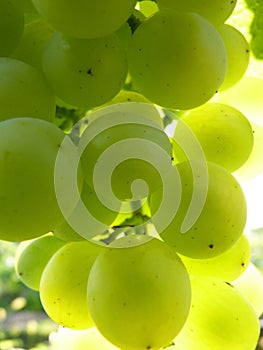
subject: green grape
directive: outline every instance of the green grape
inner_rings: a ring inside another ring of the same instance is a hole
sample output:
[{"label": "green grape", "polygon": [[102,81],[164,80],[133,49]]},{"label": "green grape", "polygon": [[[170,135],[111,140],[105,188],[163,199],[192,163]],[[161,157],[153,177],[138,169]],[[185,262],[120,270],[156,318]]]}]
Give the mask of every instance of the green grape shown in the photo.
[{"label": "green grape", "polygon": [[54,31],[44,19],[41,18],[28,23],[25,27],[23,35],[19,44],[12,56],[12,57],[25,62],[35,67],[39,70],[42,70],[42,58],[44,50]]},{"label": "green grape", "polygon": [[[177,185],[176,189],[180,200],[177,211],[176,206],[178,199],[175,197],[170,199],[170,204],[174,209],[174,216],[170,223],[165,220],[165,216],[159,216],[153,215],[152,220],[163,240],[171,245],[181,254],[193,258],[198,258],[205,259],[215,257],[225,252],[232,247],[242,234],[246,223],[247,210],[245,197],[241,188],[238,182],[232,174],[224,168],[214,163],[207,163],[208,178],[205,173],[206,170],[201,161],[194,161],[190,162],[184,162],[177,164],[175,168],[178,172],[181,180],[181,184]],[[162,188],[151,195],[150,205],[154,215],[160,206],[162,195]],[[176,183],[174,177],[174,172],[170,172],[170,181]],[[166,211],[170,210],[167,206]]]},{"label": "green grape", "polygon": [[83,38],[91,38],[102,37],[111,34],[124,24],[131,14],[136,4],[136,0],[105,0],[97,2],[90,0],[78,0],[73,3],[71,0],[58,0],[55,2],[52,0],[32,0],[38,11],[49,20],[53,27],[59,31],[63,32],[72,37]]},{"label": "green grape", "polygon": [[[228,105],[220,103],[207,103],[195,109],[191,110],[182,116],[181,119],[192,131],[197,138],[202,148],[207,160],[218,164],[233,172],[242,166],[248,159],[252,151],[254,138],[252,128],[246,117],[236,109]],[[179,123],[175,130],[175,140],[177,135],[184,135],[184,125]],[[175,156],[180,159],[180,152],[177,156],[175,148]]]},{"label": "green grape", "polygon": [[104,338],[98,331],[94,326],[88,329],[82,330],[74,330],[63,327],[59,327],[56,338],[54,344],[55,342],[54,350],[81,350],[85,349],[92,350],[119,350]]},{"label": "green grape", "polygon": [[160,120],[160,112],[153,106],[147,104],[135,103],[127,104],[121,103],[117,105],[108,106],[91,114],[91,122],[81,136],[79,149],[82,154],[81,161],[84,176],[88,184],[95,189],[98,195],[105,199],[113,197],[113,193],[120,200],[140,200],[146,198],[148,193],[155,191],[162,183],[162,179],[171,167],[171,145],[168,137],[161,127],[157,125],[156,120]]},{"label": "green grape", "polygon": [[[95,191],[91,188],[84,182],[81,197],[81,203],[79,202],[73,210],[68,219],[62,223],[62,224],[55,228],[54,233],[58,237],[70,241],[74,241],[83,240],[84,238],[89,239],[103,233],[115,220],[118,215],[118,212],[110,210],[110,209],[103,205],[97,196]],[[86,215],[84,220],[84,216],[86,214],[82,212],[80,206],[80,205],[84,204],[86,210],[89,212],[90,216]],[[74,223],[74,227],[71,227],[70,223]]]},{"label": "green grape", "polygon": [[214,24],[214,25],[218,25],[224,23],[226,19],[230,16],[236,6],[237,0],[229,1],[231,0],[212,0],[214,1],[206,0],[157,0],[157,4],[162,8],[168,8],[184,12],[195,12],[204,17]]},{"label": "green grape", "polygon": [[85,329],[93,326],[93,322],[91,318],[87,302],[87,282],[91,267],[99,253],[104,249],[98,245],[85,241],[79,242],[72,242],[65,245],[54,254],[47,264],[42,274],[40,282],[40,298],[44,309],[50,318],[58,324],[73,329]]},{"label": "green grape", "polygon": [[240,276],[245,271],[249,264],[250,260],[250,245],[247,237],[243,234],[237,242],[228,250],[224,253],[220,255],[213,258],[207,259],[194,259],[190,258],[180,255],[180,256],[190,275],[202,275],[207,276],[216,277],[228,282],[232,281]]},{"label": "green grape", "polygon": [[152,15],[158,11],[158,6],[156,2],[149,0],[143,0],[145,1],[140,1],[138,4],[139,11],[143,13],[146,17],[148,17]]},{"label": "green grape", "polygon": [[251,350],[255,349],[259,335],[260,327],[258,318],[252,307],[236,288],[230,284],[218,279],[198,276],[191,277],[192,297],[191,309],[187,320],[182,330],[174,340],[175,345],[180,349],[211,350]]},{"label": "green grape", "polygon": [[0,103],[1,107],[0,114],[0,120],[3,120],[11,118],[28,117],[44,119],[51,122],[55,115],[55,98],[44,76],[35,68],[24,62],[10,58],[0,57],[0,74],[1,78],[0,83]]},{"label": "green grape", "polygon": [[228,283],[214,279],[196,278],[191,279],[193,293],[192,304],[192,308],[186,325],[179,337],[175,341],[175,345],[179,344],[187,347],[194,343],[196,349],[222,349],[254,349],[257,341],[259,330],[259,323],[256,314],[251,306],[238,290]]},{"label": "green grape", "polygon": [[262,274],[258,268],[251,262],[248,267],[244,273],[238,278],[231,283],[249,300],[249,301],[255,310],[259,318],[263,314],[263,301],[262,297],[263,293],[263,278]]},{"label": "green grape", "polygon": [[34,290],[39,290],[39,286],[42,273],[46,265],[54,253],[61,247],[66,243],[51,234],[47,234],[38,238],[28,241],[21,242],[18,247],[16,252],[15,261],[15,269],[18,276],[21,281],[28,287]]},{"label": "green grape", "polygon": [[95,324],[104,337],[118,347],[130,350],[144,350],[149,349],[156,350],[168,344],[180,331],[187,317],[189,311],[191,291],[188,275],[184,266],[174,250],[159,240],[154,239],[147,243],[136,247],[121,249],[109,249],[99,255],[92,267],[88,281],[88,303],[91,315]]},{"label": "green grape", "polygon": [[[0,203],[0,239],[10,241],[21,241],[37,237],[51,231],[58,223],[62,221],[62,216],[57,201],[54,185],[54,168],[57,154],[64,136],[63,132],[51,123],[39,119],[31,118],[14,118],[0,123]],[[71,160],[65,153],[65,166],[71,167]]]},{"label": "green grape", "polygon": [[226,48],[227,58],[227,62],[228,62],[226,75],[223,83],[220,87],[220,90],[225,90],[237,83],[244,75],[248,67],[250,54],[249,44],[246,39],[240,31],[234,27],[227,24],[223,24],[217,28],[224,42]]},{"label": "green grape", "polygon": [[172,109],[190,109],[205,103],[213,96],[223,82],[226,73],[227,65],[226,51],[223,40],[217,30],[206,20],[197,14],[193,13],[178,13],[170,9],[165,9],[156,13],[144,21],[135,32],[130,42],[128,54],[129,68],[134,87],[148,99],[157,104]]},{"label": "green grape", "polygon": [[43,55],[43,69],[50,84],[59,98],[68,104],[78,107],[90,108],[104,104],[114,97],[120,90],[124,84],[127,73],[127,65],[126,52],[118,36],[114,34],[102,38],[92,39],[79,39],[67,37],[64,34],[56,32],[52,37]]},{"label": "green grape", "polygon": [[12,53],[18,44],[22,36],[23,31],[24,27],[24,16],[23,3],[19,0],[1,0],[0,5],[0,56],[7,56]]}]

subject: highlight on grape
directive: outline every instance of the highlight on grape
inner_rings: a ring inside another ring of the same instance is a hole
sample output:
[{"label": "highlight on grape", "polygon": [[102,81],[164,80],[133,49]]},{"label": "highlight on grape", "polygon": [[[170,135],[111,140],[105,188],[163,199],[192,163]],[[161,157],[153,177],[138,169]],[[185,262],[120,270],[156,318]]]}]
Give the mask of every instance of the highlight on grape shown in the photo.
[{"label": "highlight on grape", "polygon": [[255,350],[260,333],[259,318],[263,311],[263,276],[251,259],[251,246],[248,235],[248,205],[242,182],[262,174],[262,124],[263,64],[250,51],[250,36],[246,0],[103,0],[99,1],[1,0],[0,7],[0,240],[19,243],[15,257],[15,270],[19,279],[28,287],[38,292],[44,311],[59,327],[51,349],[58,350],[165,350]]}]

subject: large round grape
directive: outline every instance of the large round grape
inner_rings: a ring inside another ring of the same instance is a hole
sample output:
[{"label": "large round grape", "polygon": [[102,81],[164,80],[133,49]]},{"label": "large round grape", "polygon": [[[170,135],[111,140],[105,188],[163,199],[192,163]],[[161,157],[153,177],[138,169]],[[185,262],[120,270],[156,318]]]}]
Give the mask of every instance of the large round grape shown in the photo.
[{"label": "large round grape", "polygon": [[158,5],[162,8],[165,7],[184,12],[195,12],[206,18],[215,25],[223,24],[229,16],[230,16],[234,9],[236,5],[237,0],[212,0],[214,1],[208,0],[157,0]]},{"label": "large round grape", "polygon": [[47,82],[45,76],[39,71],[37,69],[26,63],[15,59],[4,57],[0,57],[0,74],[1,78],[0,83],[0,103],[1,107],[0,112],[0,120],[3,120],[11,118],[26,117],[38,118],[52,121],[55,115],[55,111],[56,107],[54,94]]},{"label": "large round grape", "polygon": [[45,19],[41,18],[28,23],[25,27],[24,32],[19,44],[13,54],[12,57],[25,62],[35,67],[40,70],[42,70],[42,58],[44,50],[46,46],[54,32],[54,30],[50,26]]},{"label": "large round grape", "polygon": [[24,13],[23,4],[22,0],[1,0],[0,5],[0,56],[7,56],[12,53],[18,44],[22,36],[24,27]]},{"label": "large round grape", "polygon": [[43,271],[46,265],[54,253],[66,243],[50,233],[41,237],[32,240],[21,242],[18,247],[16,252],[15,261],[15,269],[18,276],[23,283],[30,288],[38,291],[41,277]]},{"label": "large round grape", "polygon": [[208,259],[195,259],[191,258],[181,255],[180,256],[188,271],[190,275],[207,276],[216,277],[226,281],[230,282],[237,278],[245,272],[250,262],[250,251],[251,251],[249,242],[246,236],[243,234],[240,238],[230,249],[216,257]]},{"label": "large round grape", "polygon": [[135,88],[149,99],[155,103],[168,108],[181,109],[190,109],[202,104],[209,100],[218,90],[224,79],[227,66],[226,51],[222,38],[216,29],[206,20],[197,14],[193,13],[178,13],[170,9],[164,9],[145,20],[136,30],[131,40],[128,53],[129,69]]},{"label": "large round grape", "polygon": [[[127,103],[129,104],[121,103],[120,104],[106,107],[93,113],[97,117],[90,123],[81,137],[80,142],[80,150],[84,150],[81,157],[81,162],[84,176],[88,184],[94,188],[105,189],[101,195],[110,197],[106,191],[110,182],[112,192],[121,200],[128,200],[132,199],[137,200],[143,199],[150,193],[156,190],[162,183],[162,170],[165,174],[171,166],[171,145],[168,137],[164,131],[157,123],[160,122],[160,117],[156,110],[153,106],[146,104]],[[146,188],[137,184],[139,186],[132,187],[136,179],[143,180],[148,186],[148,194]]]},{"label": "large round grape", "polygon": [[259,318],[263,314],[263,301],[262,297],[263,293],[263,277],[262,273],[256,265],[251,262],[245,272],[238,278],[231,283],[241,292],[244,297],[246,297],[253,307]]},{"label": "large round grape", "polygon": [[[97,196],[95,191],[84,182],[81,197],[81,198],[73,210],[70,217],[61,224],[55,228],[54,233],[59,238],[69,241],[77,241],[89,238],[95,237],[103,233],[115,220],[119,212],[111,210],[105,206],[102,203]],[[82,211],[80,211],[80,204],[84,204],[85,208],[90,215],[90,216],[87,215],[84,220],[83,216]],[[74,214],[74,227],[71,227],[71,218]]]},{"label": "large round grape", "polygon": [[129,350],[144,350],[149,349],[156,350],[168,344],[178,334],[186,320],[189,311],[191,291],[188,275],[184,266],[174,250],[159,240],[155,239],[138,247],[119,249],[109,249],[98,256],[91,270],[88,282],[88,303],[91,315],[97,327],[104,337],[118,347]]},{"label": "large round grape", "polygon": [[251,350],[256,348],[259,335],[260,327],[258,317],[249,302],[230,284],[216,278],[195,276],[191,278],[192,296],[191,309],[187,320],[182,330],[175,339],[174,342],[178,349],[212,350]]},{"label": "large round grape", "polygon": [[51,0],[33,0],[33,3],[41,14],[48,19],[54,28],[72,37],[83,38],[92,38],[105,36],[117,30],[130,16],[136,4],[136,0],[103,0],[95,2],[92,0],[78,0],[73,2],[70,0],[59,0],[55,1]]},{"label": "large round grape", "polygon": [[60,325],[74,329],[85,329],[93,326],[93,322],[90,316],[86,294],[88,277],[90,272],[91,267],[97,256],[104,248],[87,241],[69,243],[65,245],[56,252],[49,261],[42,274],[40,282],[40,296],[41,302],[46,312],[53,321]]},{"label": "large round grape", "polygon": [[67,104],[79,107],[90,108],[104,104],[114,97],[121,89],[125,81],[127,73],[127,66],[126,51],[117,35],[113,34],[102,38],[92,39],[79,39],[67,37],[61,33],[55,33],[47,46],[43,56],[43,69],[51,86],[54,90],[56,95]]},{"label": "large round grape", "polygon": [[246,39],[240,31],[234,27],[227,24],[223,24],[217,28],[224,42],[226,48],[228,65],[226,75],[223,83],[220,88],[220,90],[228,89],[230,87],[236,84],[244,75],[248,67],[250,55],[250,51],[249,44]]},{"label": "large round grape", "polygon": [[[207,103],[186,113],[181,119],[185,123],[187,124],[197,138],[208,161],[214,162],[224,167],[232,172],[238,169],[246,162],[250,155],[253,147],[254,138],[253,135],[253,131],[249,121],[240,111],[230,105],[219,103]],[[175,134],[183,133],[184,129],[180,123],[175,130]]]},{"label": "large round grape", "polygon": [[[181,189],[180,204],[178,210],[174,212],[174,217],[170,223],[165,226],[162,217],[152,216],[157,229],[164,241],[172,245],[180,254],[193,258],[211,258],[223,253],[232,247],[242,235],[246,223],[247,211],[246,200],[240,185],[233,175],[224,168],[214,163],[208,163],[208,178],[204,180],[204,168],[201,162],[197,161],[188,162],[187,161],[175,165],[181,180]],[[162,190],[160,189],[151,196],[151,206],[153,214],[159,208],[162,196]],[[199,211],[192,210],[193,219],[190,223],[188,215],[189,208],[201,209]],[[195,177],[193,177],[192,168],[195,168]],[[192,202],[193,193],[195,193],[194,202]],[[185,224],[186,217],[188,219],[186,229]],[[174,198],[174,203],[177,203],[178,198]],[[171,206],[173,202],[171,198]]]},{"label": "large round grape", "polygon": [[57,154],[64,137],[64,133],[54,125],[46,121],[33,118],[15,118],[0,122],[0,239],[11,241],[21,241],[39,236],[51,231],[62,219],[62,215],[58,206],[54,186],[54,168]]}]

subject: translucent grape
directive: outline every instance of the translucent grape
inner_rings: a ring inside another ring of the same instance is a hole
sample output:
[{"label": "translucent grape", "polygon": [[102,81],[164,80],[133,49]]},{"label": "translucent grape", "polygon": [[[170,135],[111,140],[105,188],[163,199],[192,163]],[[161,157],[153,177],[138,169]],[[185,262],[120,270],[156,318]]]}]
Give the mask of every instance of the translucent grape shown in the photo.
[{"label": "translucent grape", "polygon": [[230,284],[214,278],[196,276],[191,278],[192,296],[191,310],[188,318],[182,330],[174,341],[176,347],[178,345],[179,349],[212,350],[250,350],[255,349],[259,335],[260,328],[257,316],[249,302]]},{"label": "translucent grape", "polygon": [[0,103],[1,107],[0,114],[0,120],[3,120],[11,118],[26,117],[38,118],[52,121],[55,115],[55,97],[43,74],[35,68],[24,62],[10,58],[0,57],[0,74],[1,78],[0,83]]},{"label": "translucent grape", "polygon": [[23,4],[21,0],[1,0],[0,5],[0,56],[7,56],[12,53],[18,44],[22,36],[23,31],[24,27],[24,15]]},{"label": "translucent grape", "polygon": [[50,84],[59,98],[68,104],[78,107],[90,108],[104,104],[114,97],[121,89],[125,81],[127,73],[127,65],[126,52],[120,40],[116,34],[101,38],[93,39],[78,39],[67,37],[61,33],[55,33],[48,44],[43,57],[43,69]]},{"label": "translucent grape", "polygon": [[206,0],[157,0],[157,4],[162,8],[165,7],[184,12],[195,12],[206,18],[210,21],[215,25],[218,25],[225,22],[226,19],[230,16],[234,9],[236,5],[237,0],[229,1],[231,0],[212,0],[214,1]]},{"label": "translucent grape", "polygon": [[[68,224],[66,220],[62,224],[55,228],[54,233],[57,237],[70,241],[74,241],[83,240],[85,236],[91,238],[103,233],[105,230],[105,225],[109,227],[115,220],[118,214],[119,213],[112,210],[103,205],[103,203],[99,199],[96,194],[96,192],[85,183],[84,183],[81,195],[81,200],[88,212],[90,213],[91,217],[86,217],[85,222],[82,214],[78,214],[79,208],[80,203],[77,204],[73,211],[70,215]],[[78,221],[77,233],[75,230],[75,224],[73,228],[70,225],[72,215],[74,218],[74,222]]]},{"label": "translucent grape", "polygon": [[[181,191],[180,204],[178,210],[174,212],[174,217],[170,223],[166,225],[163,230],[159,229],[164,225],[162,216],[154,220],[157,230],[164,241],[170,244],[181,254],[193,258],[211,258],[221,254],[231,248],[234,244],[242,235],[246,222],[247,213],[245,196],[239,184],[233,175],[224,168],[213,163],[208,163],[208,176],[207,183],[204,183],[204,168],[201,162],[183,162],[176,165],[176,168],[179,173],[181,180]],[[195,215],[195,220],[183,230],[183,225],[192,200],[194,190],[196,194],[195,205],[201,207],[199,216]],[[162,190],[160,189],[151,196],[151,201],[150,205],[153,213],[159,208],[162,196]],[[178,198],[171,199],[171,205],[178,202]],[[204,193],[206,193],[205,201],[201,203],[201,199]],[[193,177],[192,167],[196,169],[195,177]],[[172,178],[175,173],[171,173]]]},{"label": "translucent grape", "polygon": [[98,256],[91,270],[88,282],[88,303],[91,315],[97,327],[102,335],[115,345],[122,348],[143,350],[150,349],[158,349],[169,343],[178,333],[182,327],[188,315],[190,302],[190,285],[188,275],[183,264],[174,250],[159,240],[155,239],[138,247],[122,249],[109,249]]},{"label": "translucent grape", "polygon": [[[185,123],[188,125],[198,140],[208,161],[214,162],[224,167],[232,172],[241,167],[248,159],[252,151],[254,138],[252,128],[247,118],[239,111],[229,105],[217,103],[207,103],[186,113],[181,119]],[[179,123],[175,130],[175,135],[179,134],[183,135],[184,130]],[[175,150],[175,155],[180,161],[180,154],[176,154],[176,148]]]},{"label": "translucent grape", "polygon": [[263,314],[263,301],[262,297],[263,293],[263,277],[261,271],[251,262],[248,267],[244,273],[238,278],[231,283],[249,300],[249,301],[253,307],[259,318]]},{"label": "translucent grape", "polygon": [[[91,114],[90,117],[92,121],[87,127],[80,140],[80,151],[84,150],[81,158],[81,162],[85,179],[90,186],[101,190],[101,197],[111,197],[112,193],[120,200],[140,200],[147,197],[147,189],[149,194],[157,189],[162,183],[162,176],[161,172],[167,173],[171,165],[171,147],[169,139],[161,127],[157,125],[156,121],[160,122],[160,114],[154,106],[139,103],[127,104],[122,103],[117,105],[108,106]],[[145,188],[144,184],[139,183],[133,188],[134,181],[138,179],[143,180],[149,187]]]},{"label": "translucent grape", "polygon": [[58,238],[51,234],[43,236],[33,240],[21,242],[18,247],[15,258],[15,269],[18,276],[23,283],[30,288],[34,290],[39,290],[39,286],[42,273],[46,265],[54,253],[66,243]]},{"label": "translucent grape", "polygon": [[222,280],[230,282],[242,275],[248,266],[250,261],[250,245],[247,237],[243,234],[237,242],[228,250],[224,253],[217,256],[213,258],[207,259],[194,259],[186,257],[182,255],[180,256],[188,271],[190,275],[201,275],[215,277],[222,279]]},{"label": "translucent grape", "polygon": [[54,28],[67,34],[72,37],[83,38],[89,38],[102,37],[112,33],[115,31],[128,19],[132,12],[136,3],[136,0],[105,0],[97,2],[90,0],[78,0],[73,3],[71,0],[59,0],[55,2],[52,0],[33,0],[33,3],[41,14],[48,19]]},{"label": "translucent grape", "polygon": [[144,0],[139,2],[138,3],[139,11],[143,13],[146,17],[148,17],[152,15],[158,11],[158,6],[156,2],[148,0]]},{"label": "translucent grape", "polygon": [[42,58],[44,50],[52,35],[54,31],[47,22],[47,21],[41,18],[26,24],[23,35],[19,44],[12,56],[12,57],[27,63],[35,67],[39,70],[42,70]]},{"label": "translucent grape", "polygon": [[227,24],[223,24],[217,28],[220,34],[223,39],[226,49],[227,55],[227,62],[228,62],[226,75],[223,83],[220,88],[220,90],[225,90],[237,83],[244,75],[248,67],[250,54],[249,44],[246,39],[240,31],[234,27]]},{"label": "translucent grape", "polygon": [[157,104],[171,109],[189,109],[201,105],[210,99],[215,93],[223,82],[227,67],[225,46],[219,33],[209,22],[197,14],[191,13],[178,13],[170,9],[164,9],[145,20],[136,30],[131,40],[128,53],[129,69],[134,87],[148,99]]},{"label": "translucent grape", "polygon": [[93,324],[89,311],[86,294],[87,282],[91,267],[97,256],[101,252],[103,248],[98,245],[85,241],[68,243],[61,248],[51,257],[43,272],[40,283],[40,296],[41,302],[46,312],[50,318],[60,325],[74,329],[85,329],[91,327]]},{"label": "translucent grape", "polygon": [[[0,123],[0,203],[0,239],[11,241],[21,241],[37,237],[53,230],[56,225],[62,221],[62,215],[58,206],[54,186],[54,169],[57,153],[64,137],[64,133],[51,123],[39,119],[31,118],[14,118]],[[71,165],[70,160],[66,154],[64,159],[68,159],[68,167]]]}]

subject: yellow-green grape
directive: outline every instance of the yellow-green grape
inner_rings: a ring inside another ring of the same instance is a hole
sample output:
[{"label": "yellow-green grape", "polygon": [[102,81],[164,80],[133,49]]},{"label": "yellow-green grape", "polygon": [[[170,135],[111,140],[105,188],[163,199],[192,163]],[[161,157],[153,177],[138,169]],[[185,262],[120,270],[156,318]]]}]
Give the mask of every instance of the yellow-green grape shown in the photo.
[{"label": "yellow-green grape", "polygon": [[191,309],[187,320],[182,330],[174,341],[175,345],[180,349],[211,350],[252,350],[256,348],[259,335],[260,327],[258,318],[253,308],[241,294],[239,291],[230,284],[218,279],[198,276],[191,277],[192,295]]},{"label": "yellow-green grape", "polygon": [[28,23],[25,27],[23,35],[19,44],[12,56],[12,57],[25,62],[35,67],[40,70],[42,70],[42,58],[44,50],[52,35],[54,31],[50,26],[45,19],[41,18]]},{"label": "yellow-green grape", "polygon": [[44,309],[50,318],[58,324],[73,329],[85,329],[93,326],[93,322],[91,318],[87,301],[87,282],[91,267],[97,256],[104,248],[101,247],[88,241],[82,241],[80,242],[72,242],[65,245],[56,252],[49,261],[44,270],[40,282],[40,298]]},{"label": "yellow-green grape", "polygon": [[[96,190],[96,186],[104,189],[103,195],[107,196],[106,192],[109,180],[113,194],[120,200],[139,200],[147,197],[147,191],[145,183],[148,185],[148,194],[154,191],[162,185],[161,170],[165,172],[167,168],[171,167],[171,145],[168,137],[162,128],[156,124],[155,120],[148,118],[147,110],[154,108],[150,105],[138,103],[137,108],[133,110],[128,108],[122,103],[117,105],[109,106],[104,109],[94,112],[95,118],[93,122],[87,127],[80,140],[80,149],[84,148],[81,160],[84,176],[88,184]],[[95,176],[94,172],[94,167],[100,165],[104,170],[98,170]],[[133,184],[137,179],[144,180],[144,184],[138,183],[133,188]],[[110,165],[114,168],[111,174]],[[90,140],[86,146],[86,139]],[[101,117],[95,117],[101,114],[102,113]],[[97,181],[100,181],[99,186]]]},{"label": "yellow-green grape", "polygon": [[[0,123],[0,216],[0,239],[10,241],[21,241],[34,238],[42,235],[53,230],[56,225],[63,220],[57,201],[54,185],[54,168],[58,151],[65,135],[62,131],[52,124],[44,120],[32,118],[14,118]],[[64,165],[70,167],[70,160]]]},{"label": "yellow-green grape", "polygon": [[[64,239],[68,241],[76,241],[83,240],[84,237],[89,238],[95,237],[101,234],[114,222],[118,215],[118,212],[111,210],[105,206],[102,203],[97,196],[95,191],[84,182],[81,197],[81,201],[85,208],[92,217],[86,216],[85,221],[84,221],[82,213],[80,210],[80,201],[73,210],[68,219],[68,223],[66,219],[62,224],[55,228],[54,233],[58,238]],[[74,217],[74,224],[77,220],[77,225],[73,227],[70,226],[72,214]]]},{"label": "yellow-green grape", "polygon": [[249,44],[246,39],[240,31],[234,27],[227,24],[223,24],[217,28],[224,42],[226,48],[227,56],[227,70],[225,78],[223,83],[220,87],[220,90],[225,90],[237,83],[244,75],[248,67],[250,54]]},{"label": "yellow-green grape", "polygon": [[88,282],[88,303],[91,315],[95,324],[104,337],[118,347],[129,350],[156,350],[168,344],[178,334],[186,320],[189,310],[191,295],[191,289],[188,274],[183,264],[174,250],[159,240],[154,239],[147,243],[136,247],[121,249],[109,249],[98,256],[91,270]]},{"label": "yellow-green grape", "polygon": [[66,243],[52,235],[53,234],[48,234],[41,237],[37,238],[33,240],[21,242],[18,247],[16,252],[15,259],[15,269],[18,276],[21,281],[28,287],[34,290],[39,290],[39,286],[42,273],[46,265],[54,253],[61,247]]},{"label": "yellow-green grape", "polygon": [[[198,140],[208,161],[214,162],[224,167],[232,172],[241,167],[248,159],[252,151],[254,139],[252,128],[247,118],[242,113],[232,106],[220,103],[207,103],[184,114],[181,119],[192,131]],[[183,135],[184,130],[181,123],[179,123],[175,130],[175,135],[179,134]],[[180,159],[180,154],[176,155],[176,148],[175,150],[175,156]]]},{"label": "yellow-green grape", "polygon": [[118,348],[113,345],[102,336],[94,326],[88,329],[82,330],[74,330],[63,327],[59,327],[55,340],[54,345],[54,350],[81,350],[85,349],[92,350],[118,350]]},{"label": "yellow-green grape", "polygon": [[255,310],[259,318],[263,312],[263,278],[262,274],[258,268],[251,262],[248,267],[244,273],[238,278],[231,283],[249,300],[249,301]]},{"label": "yellow-green grape", "polygon": [[237,242],[228,250],[224,253],[220,255],[213,258],[207,259],[194,259],[181,255],[180,256],[190,275],[196,275],[216,277],[228,282],[232,281],[242,275],[247,268],[249,264],[250,260],[250,245],[247,238],[244,233]]},{"label": "yellow-green grape", "polygon": [[57,32],[52,37],[46,48],[43,57],[43,69],[51,86],[59,98],[68,104],[78,107],[91,108],[104,104],[114,97],[121,89],[125,81],[127,73],[127,66],[126,51],[119,38],[115,33],[102,38],[92,39],[79,39],[67,37],[64,34]]},{"label": "yellow-green grape", "polygon": [[215,27],[202,17],[194,13],[179,13],[170,9],[163,9],[147,19],[137,28],[131,40],[128,53],[129,69],[134,87],[147,98],[153,102],[164,107],[174,109],[190,109],[198,106],[209,100],[217,92],[225,77],[227,66],[226,50],[222,39]]},{"label": "yellow-green grape", "polygon": [[[242,235],[246,222],[247,210],[245,197],[241,188],[238,182],[232,174],[224,168],[214,163],[208,163],[208,178],[204,180],[204,168],[202,162],[193,161],[191,162],[183,162],[176,165],[176,168],[179,173],[181,181],[181,196],[178,210],[174,212],[174,217],[170,223],[162,230],[160,229],[165,226],[163,220],[162,216],[154,220],[157,230],[163,240],[173,246],[178,253],[193,258],[211,258],[223,253],[232,247]],[[154,214],[159,207],[162,196],[162,190],[157,190],[151,197],[151,209]],[[192,211],[193,220],[185,226],[185,220],[191,204],[196,209],[197,207],[200,211]],[[178,198],[171,198],[171,205],[177,202]],[[195,203],[192,202],[192,197],[195,191]],[[192,168],[195,168],[195,177],[193,177]],[[174,177],[174,173],[171,173],[170,177]],[[206,194],[205,200],[203,202],[203,196]],[[178,188],[178,196],[180,192]]]},{"label": "yellow-green grape", "polygon": [[1,0],[0,5],[0,56],[7,56],[12,53],[18,44],[22,36],[24,27],[24,13],[23,4],[21,0]]},{"label": "yellow-green grape", "polygon": [[198,0],[200,1],[192,0],[157,0],[157,4],[158,4],[160,8],[165,8],[165,7],[179,11],[186,12],[195,12],[202,16],[206,18],[215,25],[218,25],[225,22],[225,21],[231,14],[236,6],[237,0],[212,0],[214,1],[206,0]]},{"label": "yellow-green grape", "polygon": [[149,0],[145,0],[138,2],[138,8],[140,12],[142,12],[145,17],[148,17],[152,15],[158,11],[158,6],[156,2]]},{"label": "yellow-green grape", "polygon": [[112,33],[118,29],[130,16],[136,4],[136,0],[104,0],[97,2],[90,0],[83,1],[79,0],[73,2],[69,0],[58,0],[55,2],[52,0],[33,0],[33,3],[41,14],[49,20],[53,27],[59,31],[63,32],[72,37],[83,38],[89,38],[102,37]]},{"label": "yellow-green grape", "polygon": [[15,59],[4,57],[0,57],[0,74],[1,78],[0,83],[0,103],[1,107],[0,116],[0,120],[10,119],[11,118],[28,117],[44,119],[48,121],[52,121],[55,115],[55,97],[43,74],[35,68],[24,62]]}]

